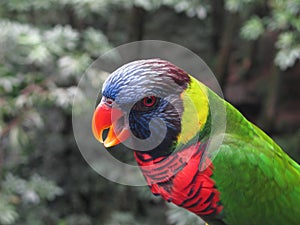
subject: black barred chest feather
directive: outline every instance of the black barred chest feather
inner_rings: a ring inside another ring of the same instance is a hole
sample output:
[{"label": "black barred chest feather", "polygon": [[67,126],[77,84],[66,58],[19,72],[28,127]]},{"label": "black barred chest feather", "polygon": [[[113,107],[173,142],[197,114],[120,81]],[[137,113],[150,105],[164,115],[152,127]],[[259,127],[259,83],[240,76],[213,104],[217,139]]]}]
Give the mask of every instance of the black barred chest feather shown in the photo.
[{"label": "black barred chest feather", "polygon": [[135,152],[135,157],[148,184],[153,194],[159,195],[166,200],[186,209],[202,217],[213,217],[217,215],[221,212],[223,207],[220,203],[219,193],[215,186],[215,184],[211,177],[213,173],[213,166],[208,157],[204,164],[209,165],[207,168],[199,169],[201,159],[205,146],[199,143],[174,153],[167,157],[162,157],[154,159],[149,154],[141,152]]}]

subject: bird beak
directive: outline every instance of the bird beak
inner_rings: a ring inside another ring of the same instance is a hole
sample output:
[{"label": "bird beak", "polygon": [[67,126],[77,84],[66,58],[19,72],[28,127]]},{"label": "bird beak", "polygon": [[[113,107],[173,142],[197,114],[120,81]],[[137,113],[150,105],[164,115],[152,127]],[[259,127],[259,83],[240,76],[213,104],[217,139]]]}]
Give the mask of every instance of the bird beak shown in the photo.
[{"label": "bird beak", "polygon": [[121,110],[112,107],[105,104],[101,102],[97,107],[94,112],[92,122],[92,130],[94,135],[97,140],[104,144],[105,147],[111,147],[116,145],[124,141],[128,138],[130,133],[128,129],[124,125],[124,115]]}]

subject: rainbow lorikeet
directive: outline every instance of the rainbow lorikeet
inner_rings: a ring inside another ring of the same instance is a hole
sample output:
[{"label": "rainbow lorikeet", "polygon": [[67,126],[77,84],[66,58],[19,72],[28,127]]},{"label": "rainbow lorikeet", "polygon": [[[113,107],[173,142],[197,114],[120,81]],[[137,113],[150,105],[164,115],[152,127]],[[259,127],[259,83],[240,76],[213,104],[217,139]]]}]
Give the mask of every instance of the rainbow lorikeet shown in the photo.
[{"label": "rainbow lorikeet", "polygon": [[[105,82],[102,89],[102,98],[97,104],[93,117],[92,125],[94,136],[108,148],[130,140],[130,147],[150,189],[155,194],[202,217],[208,224],[243,225],[300,225],[300,166],[287,155],[276,143],[261,130],[249,121],[236,109],[203,84],[181,69],[169,62],[159,59],[148,59],[131,62],[119,68],[110,75]],[[212,120],[218,121],[218,114],[212,116],[211,105],[222,104],[226,110],[226,129],[220,135],[223,139],[220,145],[208,154],[205,153],[211,133],[211,124]],[[158,144],[151,144],[161,138]]]}]

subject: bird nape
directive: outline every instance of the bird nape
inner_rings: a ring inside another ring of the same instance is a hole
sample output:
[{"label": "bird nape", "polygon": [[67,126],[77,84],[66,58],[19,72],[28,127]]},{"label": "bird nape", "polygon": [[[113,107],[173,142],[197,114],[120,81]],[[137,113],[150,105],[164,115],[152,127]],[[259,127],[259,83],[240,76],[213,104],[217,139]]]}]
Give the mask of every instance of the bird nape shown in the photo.
[{"label": "bird nape", "polygon": [[[122,66],[111,74],[104,83],[102,90],[102,98],[97,104],[93,117],[92,126],[94,136],[107,147],[111,147],[123,143],[130,146],[137,162],[153,194],[159,195],[166,200],[186,209],[198,215],[210,224],[243,225],[300,225],[300,166],[294,161],[269,137],[261,130],[249,121],[236,109],[203,84],[180,68],[167,61],[159,59],[146,59],[132,62]],[[222,133],[212,134],[211,127],[213,120],[218,121],[223,115],[216,115],[212,118],[211,105],[222,104],[226,110],[226,128]],[[206,154],[208,142],[212,135],[220,135],[223,139],[222,143],[216,147],[215,151]]]}]

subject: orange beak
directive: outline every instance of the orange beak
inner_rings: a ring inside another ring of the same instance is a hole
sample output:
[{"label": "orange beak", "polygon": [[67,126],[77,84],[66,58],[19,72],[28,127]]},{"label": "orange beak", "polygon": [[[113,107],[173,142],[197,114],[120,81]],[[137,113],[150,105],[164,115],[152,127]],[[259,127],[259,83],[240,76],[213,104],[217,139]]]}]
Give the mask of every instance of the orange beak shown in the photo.
[{"label": "orange beak", "polygon": [[94,135],[97,140],[104,144],[105,147],[111,147],[116,145],[124,141],[128,138],[130,133],[128,129],[124,128],[124,115],[119,109],[113,108],[103,103],[102,103],[100,104],[99,104],[94,112],[92,122],[92,130]]}]

